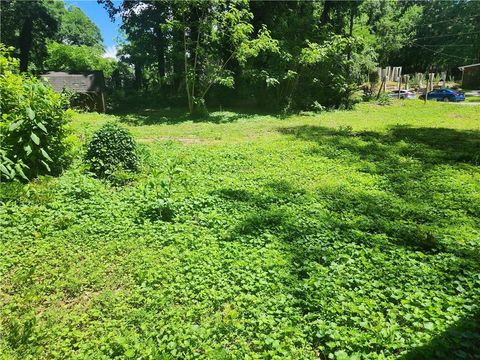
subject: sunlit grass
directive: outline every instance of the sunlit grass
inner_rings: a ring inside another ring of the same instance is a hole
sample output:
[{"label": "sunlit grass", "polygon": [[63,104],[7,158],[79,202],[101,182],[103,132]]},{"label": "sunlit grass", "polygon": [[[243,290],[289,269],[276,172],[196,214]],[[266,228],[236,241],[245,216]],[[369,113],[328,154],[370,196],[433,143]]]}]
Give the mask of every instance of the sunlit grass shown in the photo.
[{"label": "sunlit grass", "polygon": [[27,186],[1,184],[0,301],[0,356],[10,359],[121,358],[213,359],[252,358],[300,359],[361,357],[368,358],[436,358],[438,350],[448,359],[478,350],[475,340],[478,334],[480,215],[480,111],[479,107],[419,101],[396,101],[390,106],[360,104],[355,111],[328,112],[311,116],[271,116],[223,112],[195,121],[169,111],[155,110],[147,117],[138,114],[120,115],[78,114],[71,125],[82,143],[106,121],[121,120],[141,145],[142,170],[122,186],[91,178],[82,166],[80,153],[73,167],[58,178],[42,178]]}]

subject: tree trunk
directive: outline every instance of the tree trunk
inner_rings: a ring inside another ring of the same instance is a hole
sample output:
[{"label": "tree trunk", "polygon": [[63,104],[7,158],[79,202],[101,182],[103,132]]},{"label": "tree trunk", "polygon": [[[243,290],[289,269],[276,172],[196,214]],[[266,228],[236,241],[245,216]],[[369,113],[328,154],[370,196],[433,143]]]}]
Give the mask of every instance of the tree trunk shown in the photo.
[{"label": "tree trunk", "polygon": [[[355,15],[355,11],[353,7],[350,10],[349,32],[349,34],[348,35],[350,39],[353,37],[354,19]],[[348,50],[347,59],[350,60],[351,59],[352,51],[352,45],[350,44],[348,48]]]},{"label": "tree trunk", "polygon": [[136,90],[140,90],[142,88],[143,82],[143,72],[141,66],[137,63],[135,63],[134,66],[135,85]]},{"label": "tree trunk", "polygon": [[182,32],[177,30],[178,31],[174,31],[173,48],[172,56],[173,69],[172,94],[175,96],[179,96],[181,91],[183,90],[183,85],[184,67],[183,63],[185,54],[182,45]]},{"label": "tree trunk", "polygon": [[32,45],[33,17],[27,17],[24,22],[20,34],[19,40],[19,44],[20,56],[19,54],[20,62],[20,71],[25,72],[28,70],[28,66],[30,58],[30,53]]},{"label": "tree trunk", "polygon": [[157,44],[156,48],[157,54],[157,61],[159,81],[160,86],[161,86],[165,77],[166,73],[165,51],[165,41],[163,33],[159,32],[158,32],[156,36],[156,40]]},{"label": "tree trunk", "polygon": [[188,59],[187,44],[187,40],[186,31],[184,31],[184,42],[183,40],[184,46],[184,70],[185,88],[187,96],[187,101],[190,115],[191,114],[193,113],[193,105],[194,105],[192,92],[190,86],[188,66]]},{"label": "tree trunk", "polygon": [[165,68],[165,64],[164,49],[163,47],[160,51],[159,49],[158,60],[158,69],[159,81],[160,85],[162,83],[166,73]]},{"label": "tree trunk", "polygon": [[330,12],[333,7],[333,1],[331,0],[325,0],[325,1],[322,13],[320,19],[321,26],[323,26],[330,22]]}]

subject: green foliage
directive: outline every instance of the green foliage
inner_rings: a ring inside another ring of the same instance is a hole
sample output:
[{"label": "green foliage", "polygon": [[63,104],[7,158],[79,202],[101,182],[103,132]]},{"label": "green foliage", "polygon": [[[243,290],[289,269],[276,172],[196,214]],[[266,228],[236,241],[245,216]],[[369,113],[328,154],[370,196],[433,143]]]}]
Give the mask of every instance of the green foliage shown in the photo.
[{"label": "green foliage", "polygon": [[[127,38],[120,51],[125,62],[135,66],[135,84],[137,88],[149,86],[162,87],[162,93],[166,84],[177,88],[177,94],[186,99],[190,114],[196,117],[207,114],[208,95],[213,87],[235,88],[236,80],[233,69],[238,67],[242,68],[248,60],[265,53],[278,51],[278,41],[271,38],[269,30],[264,27],[255,30],[251,22],[253,16],[249,9],[248,2],[243,0],[210,2],[191,0],[180,2],[123,2],[119,8],[115,8],[112,3],[105,1],[112,15],[121,12],[123,21],[122,27],[125,31]],[[166,65],[169,61],[173,66],[173,74]]]},{"label": "green foliage", "polygon": [[92,138],[88,144],[85,159],[89,165],[91,171],[101,178],[108,178],[115,175],[116,172],[120,170],[133,172],[137,170],[138,166],[138,160],[136,144],[129,131],[121,127],[115,123],[106,123],[103,127],[93,134]]},{"label": "green foliage", "polygon": [[12,54],[15,48],[6,46],[2,43],[0,43],[0,75],[19,74],[19,60],[13,57]]},{"label": "green foliage", "polygon": [[0,36],[1,42],[9,46],[15,47],[16,53],[20,61],[20,70],[24,72],[28,70],[35,71],[41,69],[42,63],[46,55],[46,46],[47,40],[53,37],[58,30],[59,20],[55,16],[51,6],[52,2],[37,0],[28,1],[14,0],[2,2],[2,7],[0,11],[0,20],[2,24],[0,31]]},{"label": "green foliage", "polygon": [[139,217],[139,221],[144,222],[142,221],[148,220],[152,222],[158,221],[171,222],[175,216],[175,212],[172,205],[169,201],[162,199],[157,200],[150,203],[140,212]]},{"label": "green foliage", "polygon": [[59,21],[60,25],[54,39],[59,42],[64,44],[71,45],[95,47],[103,48],[103,40],[98,26],[78,7],[71,5],[67,7],[63,1],[56,1],[51,5],[54,9],[55,14]]},{"label": "green foliage", "polygon": [[459,73],[457,67],[469,62],[476,62],[479,51],[477,16],[479,2],[463,1],[446,4],[441,1],[378,1],[374,0],[352,1],[197,1],[169,2],[131,1],[115,2],[101,0],[110,11],[110,16],[122,16],[122,27],[126,36],[120,47],[121,61],[132,66],[135,75],[125,74],[123,83],[161,98],[163,103],[174,106],[186,99],[190,113],[203,117],[209,108],[232,106],[257,106],[263,109],[279,111],[295,111],[310,110],[318,104],[325,108],[349,109],[360,100],[357,91],[359,86],[370,82],[377,66],[403,66],[403,73],[426,72],[428,67],[433,66],[435,72],[448,70],[449,74]]},{"label": "green foliage", "polygon": [[[197,37],[184,38],[184,46],[192,51],[196,55],[191,57],[184,53],[185,65],[185,81],[188,104],[191,115],[202,116],[206,113],[205,99],[211,87],[215,84],[233,88],[235,81],[232,75],[232,71],[228,69],[230,62],[235,59],[241,67],[248,59],[257,57],[261,52],[278,52],[278,42],[272,38],[269,31],[264,27],[255,34],[253,25],[249,22],[253,16],[249,10],[247,1],[237,0],[228,3],[210,4],[195,0],[190,2],[183,2],[181,6],[175,8],[177,27],[189,27],[192,34],[196,33]],[[193,11],[199,11],[201,15],[197,18],[196,22],[185,22],[181,20]],[[228,54],[222,58],[218,56],[222,51]],[[211,5],[213,11],[208,10]]]},{"label": "green foliage", "polygon": [[476,1],[443,2],[435,0],[427,3],[421,3],[417,5],[422,7],[420,21],[416,21],[415,40],[411,46],[407,45],[395,60],[403,64],[408,69],[426,68],[433,66],[437,71],[452,70],[463,64],[479,63],[480,44],[479,38],[480,30],[480,23],[478,14],[480,13],[480,2]]},{"label": "green foliage", "polygon": [[81,46],[63,44],[54,42],[50,42],[48,45],[48,57],[45,63],[45,68],[49,70],[58,71],[77,71],[102,70],[106,78],[110,78],[117,66],[117,62],[113,59],[107,58],[103,58],[103,52],[102,48],[81,45]]},{"label": "green foliage", "polygon": [[[299,63],[302,67],[301,74],[299,81],[302,87],[302,91],[294,93],[290,100],[290,106],[296,109],[307,109],[315,106],[315,103],[332,108],[343,108],[350,109],[358,101],[356,84],[357,80],[351,74],[354,62],[348,57],[348,52],[358,45],[354,40],[344,38],[339,36],[335,36],[322,44],[307,42],[307,46],[301,50]],[[357,62],[356,66],[361,67],[361,62]],[[365,66],[362,71],[369,70]]]},{"label": "green foliage", "polygon": [[447,70],[449,78],[458,75],[458,66],[478,62],[480,24],[477,14],[480,10],[478,1],[445,2],[441,1],[278,1],[274,2],[237,0],[198,1],[122,1],[98,0],[107,8],[112,19],[122,17],[121,34],[118,46],[119,61],[103,59],[100,31],[77,6],[66,6],[63,1],[25,1],[13,0],[4,2],[2,9],[2,41],[17,48],[22,70],[38,73],[47,69],[73,71],[96,69],[104,70],[111,89],[134,90],[156,97],[169,106],[186,103],[190,113],[196,117],[206,116],[208,108],[231,106],[255,106],[274,111],[309,110],[318,104],[326,108],[351,108],[359,99],[357,92],[358,87],[369,82],[376,66],[402,66],[404,74],[426,73],[431,66],[435,73]]},{"label": "green foliage", "polygon": [[0,169],[2,178],[9,180],[18,179],[29,180],[43,174],[57,175],[64,169],[68,162],[68,152],[70,145],[67,139],[68,132],[66,127],[69,120],[69,116],[65,109],[69,101],[64,95],[55,93],[49,85],[32,76],[18,74],[17,62],[10,57],[8,49],[0,45],[0,84],[1,94],[0,99],[1,119],[0,124],[1,146],[0,152],[1,160]]},{"label": "green foliage", "polygon": [[2,2],[2,8],[0,12],[2,25],[0,38],[3,43],[16,48],[17,55],[21,61],[20,66],[23,72],[28,70],[35,73],[43,71],[44,67],[44,62],[48,57],[47,44],[52,41],[56,41],[68,45],[95,47],[102,53],[103,47],[100,31],[96,25],[78,7],[72,6],[66,7],[64,1],[45,1],[39,0],[23,1],[13,0]]},{"label": "green foliage", "polygon": [[[112,358],[171,359],[421,359],[474,359],[478,352],[480,288],[478,248],[480,244],[480,188],[478,108],[408,100],[385,107],[360,103],[354,111],[334,111],[315,116],[238,116],[236,120],[221,124],[192,122],[186,118],[175,124],[132,125],[129,129],[148,151],[134,182],[120,188],[87,175],[79,163],[57,178],[42,177],[28,185],[0,183],[0,255],[0,356],[9,359],[108,359]],[[78,114],[73,124],[79,137],[90,133],[114,118],[105,114]]]},{"label": "green foliage", "polygon": [[376,99],[376,103],[379,105],[384,106],[391,105],[392,103],[392,97],[385,93],[383,93]]},{"label": "green foliage", "polygon": [[384,1],[384,2],[368,0],[363,2],[360,10],[369,16],[366,25],[374,35],[372,45],[375,49],[378,55],[378,60],[381,66],[391,66],[390,62],[394,59],[401,57],[403,49],[409,46],[411,41],[415,38],[417,31],[422,19],[423,6],[419,3],[406,4],[399,2],[394,2]]}]

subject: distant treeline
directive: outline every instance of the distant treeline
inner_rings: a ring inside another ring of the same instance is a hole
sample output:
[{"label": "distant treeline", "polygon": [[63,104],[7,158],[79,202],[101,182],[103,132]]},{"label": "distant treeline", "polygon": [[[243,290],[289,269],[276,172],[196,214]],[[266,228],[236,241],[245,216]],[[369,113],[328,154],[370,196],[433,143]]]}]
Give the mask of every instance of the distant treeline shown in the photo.
[{"label": "distant treeline", "polygon": [[106,7],[113,21],[118,16],[122,21],[122,34],[116,60],[103,58],[102,40],[97,27],[77,7],[66,7],[62,2],[2,0],[2,43],[16,47],[22,71],[104,69],[111,88],[130,90],[156,96],[167,105],[185,101],[191,113],[205,112],[208,104],[259,106],[266,109],[289,110],[300,109],[347,108],[357,101],[358,85],[376,80],[376,66],[403,66],[404,72],[425,72],[430,68],[437,71],[452,70],[459,66],[480,61],[480,1],[395,1],[391,0],[335,1],[253,1],[241,0],[123,1],[99,0],[100,6]]}]

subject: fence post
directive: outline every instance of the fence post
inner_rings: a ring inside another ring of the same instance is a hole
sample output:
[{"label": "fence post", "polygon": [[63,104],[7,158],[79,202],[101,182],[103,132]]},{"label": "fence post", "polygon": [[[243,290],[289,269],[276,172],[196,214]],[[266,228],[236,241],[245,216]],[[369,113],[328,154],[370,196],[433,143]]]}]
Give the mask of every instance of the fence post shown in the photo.
[{"label": "fence post", "polygon": [[402,76],[401,73],[401,66],[398,71],[398,99],[402,98],[401,97],[400,95],[401,93]]}]

